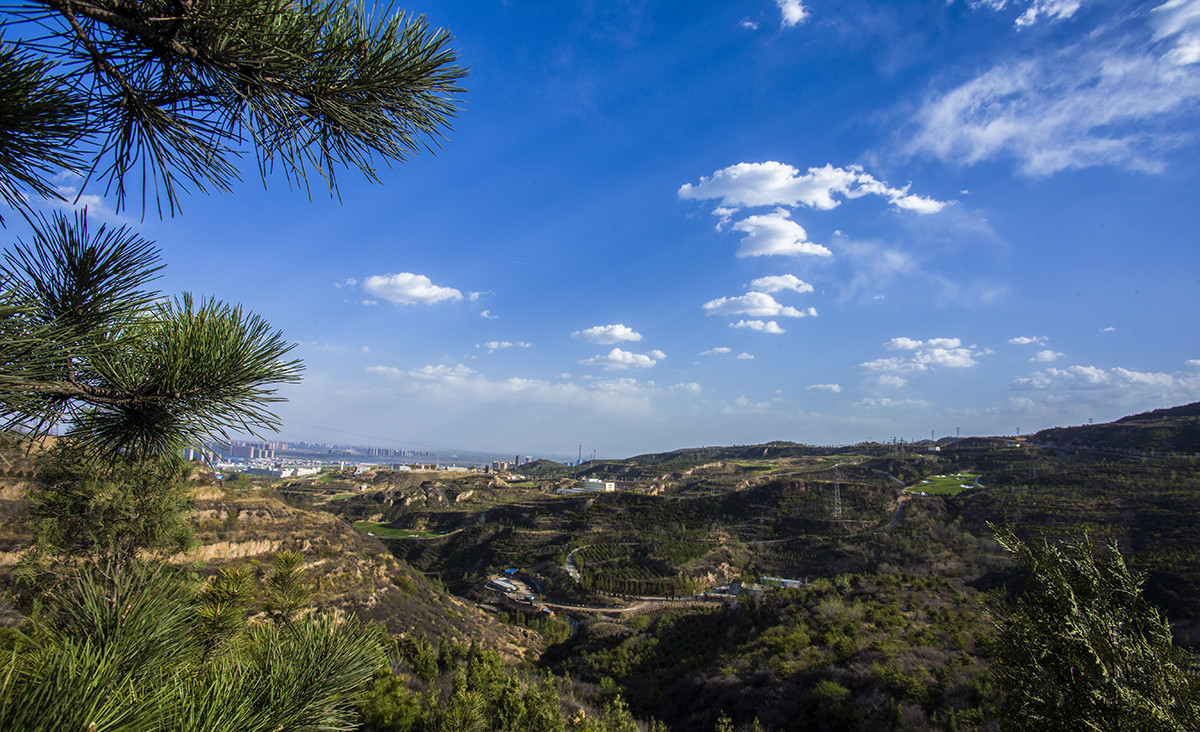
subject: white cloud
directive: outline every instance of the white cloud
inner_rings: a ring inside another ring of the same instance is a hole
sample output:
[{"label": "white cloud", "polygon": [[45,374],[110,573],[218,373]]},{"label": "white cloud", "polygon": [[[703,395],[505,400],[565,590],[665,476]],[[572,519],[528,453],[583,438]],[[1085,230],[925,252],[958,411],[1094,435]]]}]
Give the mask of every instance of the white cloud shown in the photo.
[{"label": "white cloud", "polygon": [[596,326],[572,333],[572,337],[594,343],[605,344],[612,344],[622,342],[635,342],[644,339],[641,334],[622,324],[610,324],[612,325]]},{"label": "white cloud", "polygon": [[1013,388],[1022,391],[1044,394],[1046,400],[1069,398],[1074,401],[1087,401],[1108,406],[1130,405],[1140,410],[1155,406],[1166,406],[1200,400],[1200,372],[1189,370],[1173,373],[1140,371],[1119,367],[1106,369],[1088,365],[1073,365],[1065,368],[1050,367],[1014,381]]},{"label": "white cloud", "polygon": [[799,293],[810,293],[814,291],[813,286],[790,274],[774,276],[767,276],[755,279],[750,284],[751,289],[759,292],[772,293],[782,291],[793,291]]},{"label": "white cloud", "polygon": [[904,371],[925,370],[925,366],[920,364],[916,364],[899,357],[888,357],[878,359],[860,364],[860,368],[873,371],[896,372]]},{"label": "white cloud", "polygon": [[489,310],[484,310],[480,312],[480,317],[487,319],[498,319],[498,316],[493,315]]},{"label": "white cloud", "polygon": [[1038,351],[1030,360],[1030,362],[1052,362],[1066,354],[1047,349]]},{"label": "white cloud", "polygon": [[1178,66],[1188,65],[1200,62],[1200,0],[1172,0],[1152,9],[1151,22],[1154,27],[1154,38],[1158,41],[1169,39],[1173,40],[1173,47],[1164,57],[1166,61]]},{"label": "white cloud", "polygon": [[937,348],[947,348],[952,349],[961,347],[961,340],[957,338],[933,338],[924,342],[924,347]]},{"label": "white cloud", "polygon": [[295,345],[308,349],[320,352],[338,354],[343,354],[354,350],[364,353],[370,352],[370,347],[366,346],[356,347],[329,343],[327,342],[297,342]]},{"label": "white cloud", "polygon": [[747,315],[757,317],[786,317],[799,318],[817,315],[815,309],[811,307],[803,311],[790,306],[783,305],[775,300],[772,296],[765,293],[752,291],[738,297],[724,297],[712,300],[706,303],[701,307],[710,315]]},{"label": "white cloud", "polygon": [[1032,4],[1014,23],[1019,27],[1025,27],[1033,24],[1041,17],[1056,20],[1071,18],[1081,5],[1080,0],[1035,0]]},{"label": "white cloud", "polygon": [[633,378],[629,377],[622,377],[620,378],[606,379],[594,381],[591,386],[594,389],[601,392],[615,394],[626,394],[634,392],[646,386],[654,386],[654,381],[640,382]]},{"label": "white cloud", "polygon": [[800,0],[776,0],[776,3],[780,10],[782,15],[782,25],[786,28],[790,28],[802,23],[809,18],[809,13]]},{"label": "white cloud", "polygon": [[428,365],[416,370],[409,371],[408,375],[413,378],[424,380],[432,380],[461,379],[472,375],[476,373],[474,370],[461,364],[457,364],[453,366],[439,365]]},{"label": "white cloud", "polygon": [[1008,339],[1008,343],[1014,345],[1029,345],[1034,344],[1041,345],[1045,345],[1048,340],[1046,336],[1031,337],[1029,336],[1019,336]]},{"label": "white cloud", "polygon": [[776,321],[748,320],[742,320],[730,324],[730,328],[741,329],[747,329],[770,334],[782,334],[786,332]]},{"label": "white cloud", "polygon": [[[914,119],[916,131],[908,135],[910,153],[924,153],[963,165],[1009,157],[1029,176],[1043,176],[1066,170],[1106,165],[1148,173],[1163,170],[1169,153],[1195,134],[1194,119],[1200,96],[1200,75],[1180,69],[1200,60],[1200,0],[1174,0],[1159,7],[1150,17],[1158,43],[1148,44],[1126,25],[1098,29],[1079,43],[1046,54],[1027,56],[986,70],[965,83],[927,99]],[[1170,44],[1170,51],[1162,53],[1163,44]]]},{"label": "white cloud", "polygon": [[[1011,3],[1016,6],[1028,5],[1015,21],[1015,25],[1019,28],[1027,27],[1043,18],[1051,20],[1063,20],[1071,18],[1078,10],[1082,4],[1081,0],[1027,0],[1023,2],[1019,1]],[[970,7],[974,9],[982,8],[994,11],[1003,11],[1010,3],[1006,0],[967,0]]]},{"label": "white cloud", "polygon": [[343,281],[334,284],[335,289],[340,289],[344,287],[356,287],[358,283],[355,278],[348,278]]},{"label": "white cloud", "polygon": [[750,409],[748,410],[762,411],[767,409],[771,406],[769,402],[752,402],[746,395],[740,395],[735,400],[736,407],[743,410]]},{"label": "white cloud", "polygon": [[397,304],[409,305],[414,304],[433,304],[444,301],[457,301],[462,299],[462,293],[454,288],[435,286],[427,276],[404,272],[397,274],[375,275],[366,278],[362,287],[368,293]]},{"label": "white cloud", "polygon": [[873,299],[883,299],[883,294],[879,291],[887,289],[900,279],[909,281],[905,288],[912,288],[912,280],[935,280],[931,276],[923,272],[912,255],[906,252],[889,248],[870,242],[844,240],[839,243],[839,254],[844,255],[849,262],[854,273],[853,278],[844,291],[844,297],[849,298],[859,296],[871,295]]},{"label": "white cloud", "polygon": [[726,347],[716,347],[700,353],[701,356],[723,355],[731,353],[733,349]]},{"label": "white cloud", "polygon": [[805,388],[809,391],[814,392],[835,393],[839,393],[842,391],[842,387],[838,384],[814,384]]},{"label": "white cloud", "polygon": [[952,368],[966,368],[976,366],[978,362],[974,360],[972,352],[966,348],[927,348],[917,353],[914,357],[914,362],[929,366]]},{"label": "white cloud", "polygon": [[744,352],[739,354],[736,358],[736,360],[754,360],[756,356],[746,352]]},{"label": "white cloud", "polygon": [[[51,206],[71,211],[86,211],[90,219],[119,224],[132,224],[131,220],[109,207],[102,196],[94,194],[80,194],[80,187],[84,180],[79,174],[66,170],[61,170],[52,177],[52,181],[58,184],[53,187],[55,192],[61,199],[48,199]],[[29,200],[25,194],[18,192],[22,199]]]},{"label": "white cloud", "polygon": [[461,364],[453,366],[439,365],[429,365],[413,370],[403,370],[399,368],[379,365],[366,367],[366,372],[392,379],[408,379],[426,381],[434,380],[438,381],[450,379],[460,379],[476,374],[473,370]]},{"label": "white cloud", "polygon": [[[667,391],[655,386],[653,382],[640,382],[634,379],[598,379],[586,384],[520,378],[492,379],[460,365],[456,366],[429,366],[413,371],[384,366],[369,367],[368,372],[385,378],[395,385],[394,392],[404,398],[405,409],[414,404],[419,409],[423,407],[430,422],[434,422],[447,411],[462,411],[461,405],[469,405],[469,414],[476,415],[481,405],[496,404],[505,406],[501,424],[511,421],[512,409],[528,413],[531,419],[548,407],[582,412],[592,415],[619,416],[624,419],[647,417],[653,414],[654,397]],[[386,397],[386,393],[375,392],[370,395],[374,403]],[[454,431],[458,435],[463,427],[455,418]]]},{"label": "white cloud", "polygon": [[1192,359],[1185,362],[1185,366],[1192,368],[1200,368],[1200,359]]},{"label": "white cloud", "polygon": [[873,384],[878,387],[891,389],[904,387],[908,383],[905,378],[891,374],[881,374],[872,380]]},{"label": "white cloud", "polygon": [[389,378],[399,378],[403,376],[405,372],[398,368],[379,365],[365,367],[366,372]]},{"label": "white cloud", "polygon": [[820,210],[829,210],[841,204],[838,198],[853,199],[871,194],[884,197],[894,206],[920,213],[933,213],[942,209],[946,203],[909,194],[908,187],[896,188],[876,179],[856,164],[842,169],[828,164],[820,168],[811,168],[803,175],[796,167],[773,161],[762,163],[740,163],[717,171],[710,177],[702,177],[697,185],[685,184],[677,191],[680,198],[701,200],[720,199],[721,205],[728,209],[780,205],[794,207],[802,204]]},{"label": "white cloud", "polygon": [[793,256],[808,255],[828,257],[833,253],[828,248],[807,240],[807,233],[801,226],[790,219],[787,211],[781,208],[772,213],[747,217],[733,225],[733,229],[745,233],[736,252],[737,257],[768,256]]},{"label": "white cloud", "polygon": [[501,341],[491,341],[486,343],[476,345],[476,349],[483,349],[489,354],[496,351],[515,347],[522,348],[529,348],[532,344],[521,341],[515,342]]},{"label": "white cloud", "polygon": [[885,348],[892,350],[915,350],[919,348],[923,345],[922,341],[910,339],[905,337],[894,338],[885,344]]},{"label": "white cloud", "polygon": [[592,358],[580,361],[581,364],[590,365],[598,365],[607,370],[622,370],[630,368],[647,368],[655,366],[658,361],[667,357],[662,351],[655,350],[647,354],[637,354],[614,347],[608,354],[599,355]]},{"label": "white cloud", "polygon": [[966,368],[978,365],[975,357],[985,352],[977,351],[974,346],[963,347],[959,338],[934,338],[922,341],[905,337],[896,337],[887,342],[884,347],[890,350],[911,351],[911,356],[883,358],[860,364],[860,368],[869,370],[891,372],[914,371],[923,371],[932,368]]},{"label": "white cloud", "polygon": [[1009,397],[1008,404],[1013,410],[1021,412],[1032,413],[1036,410],[1037,404],[1031,399],[1027,397]]},{"label": "white cloud", "polygon": [[911,338],[899,337],[882,344],[884,348],[891,350],[918,350],[922,352],[912,357],[920,361],[928,362],[922,354],[934,353],[955,352],[968,349],[962,348],[962,342],[957,338],[931,338],[927,341],[918,341]]},{"label": "white cloud", "polygon": [[894,400],[889,398],[882,398],[878,399],[870,398],[865,398],[858,403],[859,406],[868,407],[927,407],[931,404],[925,400],[911,399]]},{"label": "white cloud", "polygon": [[691,382],[683,383],[676,384],[669,388],[673,391],[679,391],[689,393],[700,393],[702,389],[701,385],[699,383]]},{"label": "white cloud", "polygon": [[1115,332],[1117,329],[1114,327],[1110,326],[1108,327],[1104,327],[1099,330],[1100,333],[1108,333]]},{"label": "white cloud", "polygon": [[1052,389],[1056,390],[1075,389],[1088,389],[1107,386],[1113,384],[1113,375],[1103,369],[1092,366],[1075,365],[1062,369],[1052,367],[1044,371],[1037,372],[1028,377],[1022,377],[1015,380],[1014,384],[1017,388],[1026,389]]},{"label": "white cloud", "polygon": [[893,350],[949,349],[957,349],[961,347],[961,340],[957,338],[935,338],[924,341],[912,339],[905,337],[892,338],[884,347]]}]

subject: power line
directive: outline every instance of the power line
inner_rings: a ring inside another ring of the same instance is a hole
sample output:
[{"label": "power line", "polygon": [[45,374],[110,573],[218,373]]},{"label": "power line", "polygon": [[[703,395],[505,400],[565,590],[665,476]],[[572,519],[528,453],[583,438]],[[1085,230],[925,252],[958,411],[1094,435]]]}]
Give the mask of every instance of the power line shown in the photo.
[{"label": "power line", "polygon": [[832,513],[834,518],[840,518],[842,514],[842,505],[840,491],[840,470],[835,467],[834,478],[834,488]]}]

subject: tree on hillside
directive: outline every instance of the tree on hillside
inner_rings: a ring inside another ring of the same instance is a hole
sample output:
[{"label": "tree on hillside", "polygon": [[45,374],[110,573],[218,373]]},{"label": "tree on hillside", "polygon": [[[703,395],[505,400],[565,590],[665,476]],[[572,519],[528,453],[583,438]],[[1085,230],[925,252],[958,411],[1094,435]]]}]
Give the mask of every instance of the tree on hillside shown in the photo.
[{"label": "tree on hillside", "polygon": [[155,195],[160,213],[178,211],[181,192],[227,190],[239,174],[237,162],[249,147],[264,178],[277,164],[289,181],[309,186],[309,173],[317,174],[335,194],[337,170],[350,166],[375,179],[375,157],[389,164],[438,144],[456,111],[464,70],[456,66],[448,32],[430,28],[424,18],[369,10],[358,0],[16,0],[0,12],[0,198],[19,210],[27,207],[26,192],[45,197],[58,195],[52,178],[64,168],[104,182],[120,207],[126,203],[129,179]]},{"label": "tree on hillside", "polygon": [[[193,547],[194,533],[187,511],[192,504],[185,480],[186,462],[177,455],[164,455],[149,459],[123,454],[97,456],[78,442],[63,439],[39,458],[39,469],[26,494],[36,547],[27,552],[18,568],[19,573],[50,571],[65,558],[82,559],[100,565],[127,563],[142,555],[172,556]],[[44,557],[50,566],[39,566]],[[35,582],[43,577],[27,577]]]},{"label": "tree on hillside", "polygon": [[1015,601],[997,600],[991,610],[999,633],[995,642],[997,678],[1006,692],[1003,724],[1010,729],[1159,730],[1200,729],[1200,679],[1195,656],[1173,644],[1167,619],[1141,596],[1143,576],[1130,570],[1114,544],[1100,552],[1088,538],[1071,541],[1061,548],[1044,542],[1039,546],[1023,542],[1010,531],[993,528],[997,538],[1027,573],[1029,589]]}]

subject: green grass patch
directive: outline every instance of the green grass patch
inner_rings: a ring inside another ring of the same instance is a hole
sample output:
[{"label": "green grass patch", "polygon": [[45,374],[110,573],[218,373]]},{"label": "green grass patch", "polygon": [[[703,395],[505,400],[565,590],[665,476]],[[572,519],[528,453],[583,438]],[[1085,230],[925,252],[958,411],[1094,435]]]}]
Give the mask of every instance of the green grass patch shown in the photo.
[{"label": "green grass patch", "polygon": [[772,462],[765,463],[757,462],[739,462],[734,463],[739,467],[747,469],[765,471],[774,469],[778,467],[778,463]]},{"label": "green grass patch", "polygon": [[973,473],[958,473],[932,476],[904,488],[909,493],[922,493],[930,495],[955,495],[965,490],[976,487],[975,481],[981,475]]},{"label": "green grass patch", "polygon": [[537,486],[536,482],[528,481],[523,482],[516,482],[507,484],[511,487],[528,488],[532,488]]},{"label": "green grass patch", "polygon": [[359,521],[354,523],[354,526],[361,531],[372,534],[378,537],[389,538],[427,538],[439,536],[437,532],[417,531],[397,528],[381,523],[366,521]]}]

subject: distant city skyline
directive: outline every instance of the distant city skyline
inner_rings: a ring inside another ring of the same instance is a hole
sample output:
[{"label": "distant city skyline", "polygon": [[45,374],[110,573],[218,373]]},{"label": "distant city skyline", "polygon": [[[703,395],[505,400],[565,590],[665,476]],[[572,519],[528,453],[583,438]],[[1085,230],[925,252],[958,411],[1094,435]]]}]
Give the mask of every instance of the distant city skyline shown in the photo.
[{"label": "distant city skyline", "polygon": [[[954,435],[1006,435],[1087,423],[1200,400],[1200,165],[1200,1],[925,0],[904,3],[743,0],[721,3],[471,3],[431,0],[409,8],[452,32],[468,90],[448,138],[370,183],[348,170],[339,177],[340,200],[292,189],[277,175],[263,188],[250,168],[233,194],[183,197],[181,215],[165,220],[113,214],[111,197],[92,187],[79,200],[99,222],[126,223],[161,246],[166,268],[156,286],[241,303],[280,329],[306,364],[303,382],[281,389],[279,441],[371,441],[405,448],[537,455],[622,457],[689,447],[786,441],[822,445]],[[19,216],[5,216],[9,238],[25,235]],[[73,196],[81,182],[63,176],[62,191]]]}]

